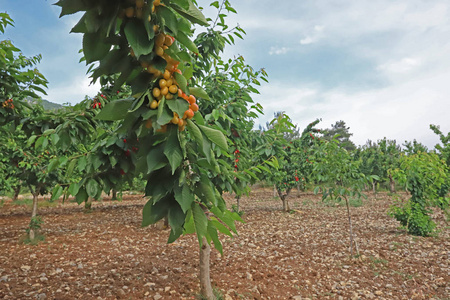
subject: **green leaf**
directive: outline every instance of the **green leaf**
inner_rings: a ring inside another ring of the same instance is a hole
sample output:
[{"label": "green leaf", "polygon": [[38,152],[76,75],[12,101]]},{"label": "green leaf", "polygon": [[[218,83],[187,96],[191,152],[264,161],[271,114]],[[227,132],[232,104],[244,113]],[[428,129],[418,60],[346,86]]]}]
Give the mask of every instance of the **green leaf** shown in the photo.
[{"label": "green leaf", "polygon": [[227,141],[225,137],[221,131],[202,125],[197,125],[206,136],[209,140],[221,148],[226,151],[228,150],[228,146]]},{"label": "green leaf", "polygon": [[160,169],[167,165],[167,161],[162,149],[161,146],[160,146],[153,149],[148,153],[147,158],[147,174],[151,173],[152,171]]},{"label": "green leaf", "polygon": [[70,0],[61,0],[54,4],[55,5],[60,6],[62,9],[61,13],[59,17],[61,17],[65,15],[68,15],[73,14],[80,11],[85,11],[89,9],[92,5],[91,1]]},{"label": "green leaf", "polygon": [[143,212],[142,227],[149,226],[147,225],[153,224],[160,220],[165,216],[169,213],[168,212],[170,205],[170,199],[171,195],[167,195],[159,201],[155,203],[154,204],[152,199],[151,199],[144,205]]},{"label": "green leaf", "polygon": [[172,169],[172,174],[176,173],[175,172],[180,166],[182,162],[183,156],[181,147],[179,142],[178,135],[178,129],[174,127],[176,126],[171,126],[170,132],[164,147],[164,154],[167,158]]},{"label": "green leaf", "polygon": [[177,99],[173,100],[170,100],[166,101],[166,103],[170,110],[177,113],[178,115],[182,117],[183,116],[185,111],[189,109],[189,104],[186,100],[182,99]]},{"label": "green leaf", "polygon": [[178,31],[178,21],[176,16],[171,9],[170,9],[165,6],[159,6],[158,9],[158,14],[164,21],[166,27],[167,27],[176,35]]},{"label": "green leaf", "polygon": [[216,249],[222,254],[223,254],[222,244],[221,243],[219,239],[217,230],[211,222],[208,222],[208,226],[207,231],[213,242]]},{"label": "green leaf", "polygon": [[87,160],[86,156],[82,156],[78,161],[78,165],[77,166],[79,171],[81,172],[85,171],[85,169],[87,165]]},{"label": "green leaf", "polygon": [[228,228],[217,220],[216,218],[212,217],[210,221],[211,222],[214,224],[215,228],[221,232],[222,233],[228,236],[232,237],[232,234]]},{"label": "green leaf", "polygon": [[199,53],[198,49],[194,42],[184,33],[182,31],[178,31],[178,32],[175,36],[177,41],[186,46],[186,48],[195,53]]},{"label": "green leaf", "polygon": [[198,184],[197,193],[197,195],[202,199],[203,199],[205,204],[209,203],[210,202],[214,204],[214,206],[217,206],[218,203],[212,188],[211,187],[208,183],[202,182],[207,180],[203,176],[202,180],[203,181]]},{"label": "green leaf", "polygon": [[191,206],[191,204],[195,201],[195,197],[188,186],[185,183],[182,187],[175,190],[175,199],[178,203],[185,214],[188,211]]},{"label": "green leaf", "polygon": [[59,159],[57,158],[52,159],[49,163],[47,168],[47,172],[49,173],[56,169],[59,165]]},{"label": "green leaf", "polygon": [[192,210],[193,214],[194,224],[198,239],[201,248],[202,244],[202,237],[206,236],[207,232],[208,220],[205,213],[199,204],[195,203]]},{"label": "green leaf", "polygon": [[205,90],[200,87],[190,87],[189,90],[190,94],[195,96],[195,97],[204,99],[209,101],[211,100],[209,96],[208,95]]},{"label": "green leaf", "polygon": [[194,222],[192,214],[192,210],[188,210],[186,215],[184,227],[184,233],[187,234],[193,234],[195,233],[195,229]]},{"label": "green leaf", "polygon": [[80,185],[79,187],[78,183],[72,183],[69,187],[68,189],[68,193],[71,195],[76,196],[79,190]]},{"label": "green leaf", "polygon": [[[179,88],[183,91],[186,91],[187,89],[187,83],[186,78],[182,75],[178,73],[174,73],[175,78],[177,83],[178,83]],[[181,116],[183,115],[182,113]]]},{"label": "green leaf", "polygon": [[38,138],[35,144],[35,149],[38,149],[42,146],[44,149],[45,147],[44,145],[46,140],[48,144],[48,142],[47,137],[43,136],[42,136]]},{"label": "green leaf", "polygon": [[146,55],[151,53],[153,49],[154,44],[153,40],[149,40],[147,32],[142,22],[135,18],[132,19],[127,21],[124,29],[125,35],[137,58],[138,58],[142,55]]},{"label": "green leaf", "polygon": [[196,124],[191,120],[187,119],[187,128],[189,132],[194,138],[197,142],[197,144],[202,145],[203,143],[203,136],[200,130]]},{"label": "green leaf", "polygon": [[86,201],[88,198],[89,197],[85,189],[84,188],[80,188],[78,191],[78,192],[75,197],[77,203],[80,204]]},{"label": "green leaf", "polygon": [[67,168],[66,175],[67,178],[70,178],[72,176],[73,172],[74,169],[77,163],[77,160],[76,159],[72,159],[69,164]]},{"label": "green leaf", "polygon": [[105,106],[95,118],[95,119],[107,121],[111,121],[120,120],[124,119],[127,114],[129,109],[133,103],[134,99],[130,98],[127,99],[119,100],[118,100],[107,103]]},{"label": "green leaf", "polygon": [[158,115],[157,124],[161,125],[162,126],[164,125],[170,123],[173,118],[173,114],[165,104],[164,98],[160,101],[161,111],[159,106],[158,109],[158,113],[160,112],[162,113]]},{"label": "green leaf", "polygon": [[175,241],[183,232],[183,227],[185,220],[186,215],[185,214],[181,208],[177,205],[169,207],[168,217],[168,221],[171,228],[171,233],[169,238],[168,243],[171,243]]},{"label": "green leaf", "polygon": [[86,65],[96,61],[103,59],[108,53],[111,47],[110,44],[104,42],[104,37],[101,31],[93,33],[85,33],[83,37],[83,50],[84,56],[86,60]]},{"label": "green leaf", "polygon": [[187,10],[181,7],[176,5],[172,5],[172,6],[179,14],[183,16],[187,19],[194,23],[196,23],[203,26],[207,26],[209,25],[206,18],[205,17],[199,9],[190,1],[189,2],[189,7]]},{"label": "green leaf", "polygon": [[56,185],[52,191],[52,195],[50,201],[53,201],[57,199],[61,196],[63,192],[63,188],[59,185]]},{"label": "green leaf", "polygon": [[89,197],[95,198],[99,191],[100,187],[97,181],[96,180],[91,178],[87,183],[86,186],[86,191]]},{"label": "green leaf", "polygon": [[36,135],[32,135],[27,141],[27,142],[26,146],[29,147],[34,143],[37,137]]}]

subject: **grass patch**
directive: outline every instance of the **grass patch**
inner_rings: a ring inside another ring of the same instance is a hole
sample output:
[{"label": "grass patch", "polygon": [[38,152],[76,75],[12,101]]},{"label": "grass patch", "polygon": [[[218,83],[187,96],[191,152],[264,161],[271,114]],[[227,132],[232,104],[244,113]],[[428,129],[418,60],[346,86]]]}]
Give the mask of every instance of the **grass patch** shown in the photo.
[{"label": "grass patch", "polygon": [[363,202],[361,198],[350,198],[349,201],[349,206],[352,207],[359,207],[363,206]]},{"label": "grass patch", "polygon": [[31,206],[33,202],[34,201],[30,198],[24,198],[22,199],[18,199],[12,202],[12,205],[21,206],[25,205],[27,206]]},{"label": "grass patch", "polygon": [[[217,300],[224,300],[224,296],[223,294],[218,288],[214,287],[213,288],[213,293]],[[196,297],[197,300],[207,300],[207,298],[206,298],[202,295],[198,294]]]}]

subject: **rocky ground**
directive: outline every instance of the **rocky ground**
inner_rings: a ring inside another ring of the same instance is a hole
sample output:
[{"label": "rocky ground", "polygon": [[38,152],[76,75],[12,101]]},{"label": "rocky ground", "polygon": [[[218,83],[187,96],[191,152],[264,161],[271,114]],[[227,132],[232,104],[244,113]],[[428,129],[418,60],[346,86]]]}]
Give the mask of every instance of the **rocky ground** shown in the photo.
[{"label": "rocky ground", "polygon": [[[396,221],[386,215],[392,199],[387,194],[370,195],[361,207],[352,207],[353,228],[360,254],[350,258],[347,214],[345,208],[322,203],[319,197],[306,193],[291,195],[291,213],[281,212],[281,201],[273,197],[272,190],[257,189],[241,201],[245,223],[237,225],[239,235],[232,239],[223,236],[224,256],[213,250],[211,262],[212,283],[223,293],[225,299],[450,299],[450,228],[443,214],[437,211],[434,216],[440,230],[437,237],[417,237],[406,234]],[[16,206],[7,201],[0,210],[0,299],[195,299],[199,289],[198,278],[198,243],[195,236],[186,236],[171,244],[165,244],[170,231],[140,226],[142,208],[145,202],[140,196],[126,196],[122,202],[106,200],[94,204],[92,213],[84,213],[82,207],[68,203],[40,209],[44,222],[42,230],[46,240],[35,246],[19,244],[19,240],[28,225],[30,207]],[[236,203],[232,197],[227,198],[229,205]]]}]

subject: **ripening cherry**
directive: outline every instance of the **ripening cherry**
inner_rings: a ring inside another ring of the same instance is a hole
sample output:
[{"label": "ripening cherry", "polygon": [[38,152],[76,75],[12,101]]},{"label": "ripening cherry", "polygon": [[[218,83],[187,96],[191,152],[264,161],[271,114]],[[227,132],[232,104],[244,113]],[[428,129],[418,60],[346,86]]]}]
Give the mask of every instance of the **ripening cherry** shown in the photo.
[{"label": "ripening cherry", "polygon": [[164,79],[160,79],[159,81],[159,85],[161,89],[162,89],[167,86],[167,81]]},{"label": "ripening cherry", "polygon": [[159,88],[155,87],[154,89],[153,87],[152,94],[153,96],[157,98],[158,97],[161,95],[161,90]]},{"label": "ripening cherry", "polygon": [[158,106],[158,101],[157,100],[153,100],[150,104],[150,108],[152,109],[156,109]]},{"label": "ripening cherry", "polygon": [[144,0],[136,0],[136,8],[143,8],[145,3]]},{"label": "ripening cherry", "polygon": [[133,7],[129,7],[125,9],[125,14],[128,18],[132,18],[134,15],[134,9]]},{"label": "ripening cherry", "polygon": [[164,54],[164,49],[162,47],[158,46],[157,47],[156,45],[155,50],[156,55],[161,56],[165,55]]},{"label": "ripening cherry", "polygon": [[169,80],[171,78],[171,74],[170,74],[169,70],[166,69],[164,72],[163,77],[165,80]]},{"label": "ripening cherry", "polygon": [[173,94],[177,93],[178,91],[178,87],[175,85],[170,85],[169,88],[169,92]]},{"label": "ripening cherry", "polygon": [[196,99],[194,95],[190,95],[187,100],[188,100],[189,103],[192,104],[196,102]]},{"label": "ripening cherry", "polygon": [[164,45],[165,39],[166,38],[164,34],[165,33],[159,33],[156,38],[155,41],[155,45],[159,47],[162,47]]},{"label": "ripening cherry", "polygon": [[191,104],[189,107],[193,112],[197,112],[199,110],[199,106],[195,103]]},{"label": "ripening cherry", "polygon": [[194,114],[193,110],[191,109],[187,109],[189,110],[186,110],[184,114],[184,118],[188,118],[189,119],[193,118]]}]

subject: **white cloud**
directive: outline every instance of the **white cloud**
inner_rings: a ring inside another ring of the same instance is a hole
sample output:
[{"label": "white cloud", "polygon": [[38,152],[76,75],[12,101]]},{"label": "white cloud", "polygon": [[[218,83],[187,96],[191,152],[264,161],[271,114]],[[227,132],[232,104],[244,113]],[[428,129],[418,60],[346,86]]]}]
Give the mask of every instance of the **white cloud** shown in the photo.
[{"label": "white cloud", "polygon": [[300,42],[301,45],[306,45],[310,44],[315,43],[321,38],[323,34],[322,33],[325,27],[323,26],[315,25],[317,26],[314,26],[312,33],[304,38],[301,39]]},{"label": "white cloud", "polygon": [[407,73],[413,70],[419,66],[421,65],[421,63],[420,59],[410,58],[411,57],[407,57],[405,58],[404,58],[399,61],[392,61],[382,64],[377,67],[378,70],[384,71],[388,73]]},{"label": "white cloud", "polygon": [[358,145],[362,145],[369,139],[375,141],[383,138],[394,139],[401,144],[406,140],[410,141],[416,139],[432,149],[438,141],[438,137],[428,128],[430,124],[441,125],[442,132],[450,132],[450,122],[448,116],[450,107],[447,95],[450,94],[450,86],[446,83],[450,82],[450,71],[430,77],[425,74],[423,77],[408,81],[398,85],[375,90],[353,93],[339,89],[327,90],[322,90],[316,87],[297,87],[285,88],[284,82],[272,82],[260,88],[261,94],[254,98],[264,106],[265,115],[259,119],[261,125],[273,118],[273,113],[277,111],[284,111],[290,116],[294,123],[298,123],[301,129],[317,118],[323,119],[318,126],[322,128],[328,128],[337,121],[344,120],[353,135],[352,140]]},{"label": "white cloud", "polygon": [[286,47],[276,47],[272,46],[269,51],[269,55],[282,55],[287,53],[292,50],[291,49]]},{"label": "white cloud", "polygon": [[79,102],[84,99],[87,94],[90,98],[96,95],[100,90],[100,85],[98,82],[92,86],[90,83],[91,79],[86,76],[79,75],[71,78],[71,85],[64,82],[54,86],[50,82],[50,87],[48,91],[48,95],[43,97],[51,102],[60,103],[60,104],[70,102],[68,103],[74,104]]}]

